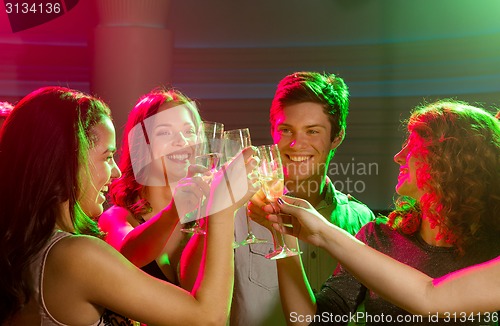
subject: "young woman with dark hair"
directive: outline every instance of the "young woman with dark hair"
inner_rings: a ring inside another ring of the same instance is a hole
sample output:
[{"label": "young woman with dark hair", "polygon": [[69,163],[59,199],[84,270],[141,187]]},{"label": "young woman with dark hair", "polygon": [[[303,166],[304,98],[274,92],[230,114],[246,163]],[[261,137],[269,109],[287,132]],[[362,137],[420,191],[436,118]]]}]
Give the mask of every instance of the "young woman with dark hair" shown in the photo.
[{"label": "young woman with dark hair", "polygon": [[[224,324],[229,313],[233,276],[233,214],[257,189],[247,176],[254,168],[253,149],[248,148],[238,157],[246,164],[231,164],[215,175],[210,187],[199,177],[186,179],[174,192],[184,203],[195,205],[198,201],[198,193],[208,195],[210,213],[206,238],[208,251],[195,288],[191,293],[145,274],[109,245],[97,237],[101,235],[94,219],[102,213],[105,193],[113,179],[120,177],[120,172],[113,159],[115,148],[115,133],[108,108],[102,101],[77,91],[60,87],[45,87],[30,93],[17,104],[2,131],[0,142],[0,244],[1,295],[0,320],[1,325],[107,325],[117,321],[111,311],[144,323],[159,325],[203,325]],[[227,195],[226,179],[235,184],[245,183],[249,186],[235,202],[222,201]]]}]

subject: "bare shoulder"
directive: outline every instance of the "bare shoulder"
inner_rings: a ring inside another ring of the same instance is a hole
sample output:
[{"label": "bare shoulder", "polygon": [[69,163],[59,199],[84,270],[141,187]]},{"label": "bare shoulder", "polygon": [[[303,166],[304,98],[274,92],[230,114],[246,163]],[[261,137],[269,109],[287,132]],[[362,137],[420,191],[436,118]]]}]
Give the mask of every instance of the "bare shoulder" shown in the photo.
[{"label": "bare shoulder", "polygon": [[92,236],[80,235],[74,235],[63,239],[56,243],[50,251],[48,258],[48,263],[56,268],[62,267],[68,272],[74,271],[78,276],[81,272],[82,268],[87,271],[91,271],[92,269],[119,263],[123,263],[127,264],[128,262],[121,254],[108,244],[102,240]]},{"label": "bare shoulder", "polygon": [[95,248],[103,246],[104,247],[109,247],[104,241],[94,236],[86,235],[71,235],[60,240],[54,247],[54,249],[60,250],[64,251],[65,250],[71,251],[77,249],[79,250],[84,247],[87,248]]},{"label": "bare shoulder", "polygon": [[64,256],[69,255],[78,254],[78,257],[82,257],[87,255],[91,256],[95,252],[111,253],[116,250],[114,249],[108,244],[105,241],[93,236],[87,235],[73,235],[60,240],[56,243],[53,248],[50,252],[50,254],[55,255],[60,255]]},{"label": "bare shoulder", "polygon": [[130,262],[111,246],[102,240],[91,236],[79,235],[73,235],[60,240],[52,248],[48,254],[45,265],[43,282],[44,286],[43,295],[49,311],[58,319],[78,314],[97,318],[102,312],[102,307],[110,307],[112,303],[119,299],[115,294],[116,289],[124,288],[129,281],[140,277],[141,271],[133,266]]}]

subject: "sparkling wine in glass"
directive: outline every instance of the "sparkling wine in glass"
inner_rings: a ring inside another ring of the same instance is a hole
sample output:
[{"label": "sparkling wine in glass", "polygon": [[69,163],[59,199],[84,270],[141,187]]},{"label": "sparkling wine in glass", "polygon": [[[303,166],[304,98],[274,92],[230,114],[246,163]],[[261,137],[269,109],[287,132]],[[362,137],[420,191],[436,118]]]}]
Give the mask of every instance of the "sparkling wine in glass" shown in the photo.
[{"label": "sparkling wine in glass", "polygon": [[284,191],[284,181],[282,178],[275,176],[265,176],[260,178],[260,180],[262,184],[262,187],[268,201],[273,202],[275,202],[278,198],[282,196]]},{"label": "sparkling wine in glass", "polygon": [[[195,150],[195,163],[203,166],[211,170],[212,174],[215,173],[219,165],[222,154],[222,150],[224,130],[224,124],[217,122],[210,122],[204,121],[197,134],[197,144]],[[199,222],[202,217],[203,219],[202,210],[203,198],[200,198],[196,219],[193,226],[181,229],[182,232],[191,233],[205,234],[205,231]],[[211,182],[211,177],[202,176],[206,182]]]},{"label": "sparkling wine in glass", "polygon": [[[267,200],[272,204],[276,202],[277,199],[283,195],[284,189],[284,177],[282,164],[279,150],[276,144],[268,145],[259,146],[258,150],[260,161],[259,172],[263,190]],[[288,248],[285,243],[283,234],[280,233],[278,237],[276,230],[272,228],[275,250],[264,257],[274,260],[299,255],[298,251],[292,248]]]},{"label": "sparkling wine in glass", "polygon": [[[224,163],[231,161],[235,156],[245,148],[251,145],[251,141],[250,132],[248,128],[243,128],[226,131],[224,133]],[[252,231],[251,226],[251,219],[246,215],[247,231],[248,229],[246,238],[242,242],[233,242],[233,248],[237,248],[241,246],[258,243],[267,243],[267,240],[256,237]]]},{"label": "sparkling wine in glass", "polygon": [[210,153],[206,154],[203,154],[195,157],[195,164],[201,165],[208,168],[209,169],[214,171],[218,168],[221,156],[221,154],[219,153]]}]

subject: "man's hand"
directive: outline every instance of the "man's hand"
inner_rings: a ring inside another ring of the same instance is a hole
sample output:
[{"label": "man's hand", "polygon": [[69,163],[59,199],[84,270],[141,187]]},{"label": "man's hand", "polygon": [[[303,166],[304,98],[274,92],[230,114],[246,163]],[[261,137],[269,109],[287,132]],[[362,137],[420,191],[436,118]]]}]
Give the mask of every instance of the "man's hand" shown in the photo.
[{"label": "man's hand", "polygon": [[[274,206],[268,202],[264,193],[261,188],[257,193],[254,194],[247,205],[247,216],[251,218],[252,220],[270,230],[272,229],[272,224],[266,217],[269,213],[263,210],[262,208],[268,205],[271,207],[277,206],[274,203]],[[273,211],[271,213],[274,213],[278,211]]]}]

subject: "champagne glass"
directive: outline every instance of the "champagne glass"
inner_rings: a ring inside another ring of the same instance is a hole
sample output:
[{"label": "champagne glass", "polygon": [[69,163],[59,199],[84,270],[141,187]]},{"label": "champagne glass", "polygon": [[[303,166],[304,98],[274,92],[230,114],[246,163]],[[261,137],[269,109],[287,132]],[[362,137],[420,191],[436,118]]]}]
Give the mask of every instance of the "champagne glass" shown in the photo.
[{"label": "champagne glass", "polygon": [[[251,146],[251,141],[250,132],[248,128],[243,128],[241,129],[237,129],[226,131],[224,133],[224,161],[227,162],[234,158],[240,151],[246,147]],[[252,244],[257,243],[267,243],[268,241],[264,239],[260,239],[253,234],[250,223],[250,218],[246,215],[247,231],[248,229],[246,238],[242,242],[233,242],[233,248],[237,248],[240,246]]]},{"label": "champagne glass", "polygon": [[[262,188],[267,200],[272,204],[276,202],[277,199],[283,195],[284,189],[284,177],[282,164],[279,150],[276,144],[268,145],[259,146],[258,150],[260,161],[259,171],[260,175],[260,180],[262,184]],[[264,257],[274,260],[298,255],[300,253],[295,249],[288,248],[285,243],[283,234],[280,233],[278,238],[277,231],[272,228],[271,230],[273,234],[275,250]]]},{"label": "champagne glass", "polygon": [[[197,135],[197,143],[195,149],[195,164],[201,165],[211,170],[214,174],[219,166],[222,150],[224,130],[224,124],[217,122],[203,121]],[[194,224],[190,227],[181,229],[181,231],[188,233],[192,233],[205,234],[206,232],[200,224],[200,219],[204,217],[202,214],[202,208],[203,198],[200,198],[197,214]],[[206,182],[211,182],[211,179],[207,179],[204,177]]]}]

